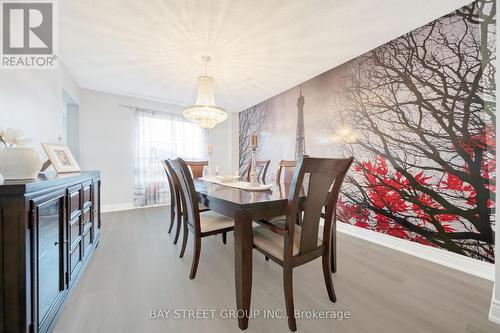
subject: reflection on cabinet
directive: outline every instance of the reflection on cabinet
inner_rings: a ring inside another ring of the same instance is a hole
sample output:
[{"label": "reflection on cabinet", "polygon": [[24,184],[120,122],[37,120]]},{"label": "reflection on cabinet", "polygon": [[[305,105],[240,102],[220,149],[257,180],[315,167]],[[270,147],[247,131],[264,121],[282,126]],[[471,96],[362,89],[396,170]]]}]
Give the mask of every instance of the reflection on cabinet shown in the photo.
[{"label": "reflection on cabinet", "polygon": [[68,292],[74,285],[98,244],[100,235],[100,181],[99,172],[91,171],[71,174],[40,175],[36,181],[6,181],[0,188],[0,256],[3,263],[0,267],[1,286],[2,290],[0,297],[0,332],[39,332],[43,333],[51,331],[59,312]]}]

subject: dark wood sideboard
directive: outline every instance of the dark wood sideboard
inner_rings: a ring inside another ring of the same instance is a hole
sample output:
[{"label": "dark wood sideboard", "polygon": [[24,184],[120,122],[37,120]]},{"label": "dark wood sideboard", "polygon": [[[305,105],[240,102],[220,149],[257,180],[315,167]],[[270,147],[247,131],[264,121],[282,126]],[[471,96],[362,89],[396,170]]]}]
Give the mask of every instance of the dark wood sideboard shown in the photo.
[{"label": "dark wood sideboard", "polygon": [[29,333],[39,332],[51,332],[62,305],[99,243],[101,226],[100,213],[100,174],[97,170],[68,174],[42,174],[34,181],[5,181],[0,188],[0,333],[24,332]]}]

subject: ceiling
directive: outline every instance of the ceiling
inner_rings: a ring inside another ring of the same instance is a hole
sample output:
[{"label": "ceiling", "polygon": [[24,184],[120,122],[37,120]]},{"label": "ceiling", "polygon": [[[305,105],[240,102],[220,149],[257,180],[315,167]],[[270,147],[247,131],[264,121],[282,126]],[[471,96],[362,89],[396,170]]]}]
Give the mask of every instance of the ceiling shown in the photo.
[{"label": "ceiling", "polygon": [[202,72],[201,55],[208,54],[212,59],[207,70],[215,79],[215,95],[217,104],[231,111],[241,111],[397,37],[470,2],[470,0],[421,0],[417,1],[385,0],[137,0],[66,0],[59,2],[59,52],[63,62],[80,87],[185,105],[193,104],[196,96],[196,79]]}]

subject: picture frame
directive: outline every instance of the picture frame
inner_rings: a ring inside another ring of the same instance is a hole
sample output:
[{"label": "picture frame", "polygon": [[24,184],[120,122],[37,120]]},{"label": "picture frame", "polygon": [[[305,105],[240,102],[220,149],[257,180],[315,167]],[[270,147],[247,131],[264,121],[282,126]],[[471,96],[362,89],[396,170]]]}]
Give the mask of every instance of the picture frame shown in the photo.
[{"label": "picture frame", "polygon": [[72,154],[67,145],[61,144],[42,143],[42,146],[48,157],[50,162],[54,167],[57,173],[62,173],[79,172],[80,168],[78,164]]}]

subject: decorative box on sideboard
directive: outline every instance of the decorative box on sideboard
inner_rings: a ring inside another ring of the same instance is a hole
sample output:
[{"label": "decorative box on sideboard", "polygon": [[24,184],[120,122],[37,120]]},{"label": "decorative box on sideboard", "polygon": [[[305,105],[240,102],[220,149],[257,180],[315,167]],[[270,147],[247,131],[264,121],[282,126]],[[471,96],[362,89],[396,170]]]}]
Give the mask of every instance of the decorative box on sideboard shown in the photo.
[{"label": "decorative box on sideboard", "polygon": [[40,174],[37,179],[28,181],[5,181],[0,187],[0,308],[0,333],[29,332],[38,332],[43,333],[51,331],[68,293],[72,288],[91,257],[100,240],[101,221],[100,216],[100,174],[97,170],[68,174]]}]

